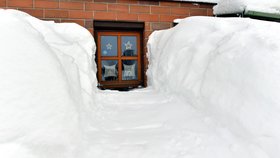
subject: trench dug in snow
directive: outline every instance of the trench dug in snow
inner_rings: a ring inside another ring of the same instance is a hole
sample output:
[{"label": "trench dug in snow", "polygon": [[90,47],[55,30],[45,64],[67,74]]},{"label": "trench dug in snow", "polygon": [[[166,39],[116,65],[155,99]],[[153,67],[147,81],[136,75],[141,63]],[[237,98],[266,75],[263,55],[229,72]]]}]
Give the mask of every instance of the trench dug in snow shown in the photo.
[{"label": "trench dug in snow", "polygon": [[280,24],[247,19],[233,18],[228,19],[203,17],[192,17],[181,21],[176,27],[168,30],[154,32],[150,37],[148,44],[150,65],[147,73],[150,89],[137,90],[126,93],[109,91],[100,92],[96,94],[97,107],[99,107],[93,120],[95,127],[91,129],[89,140],[95,141],[91,147],[91,155],[108,158],[112,157],[127,158],[135,157],[168,158],[278,158],[280,149],[279,139],[280,129],[279,123],[280,101],[280,75],[279,71],[280,65],[280,38],[274,34],[280,33]]},{"label": "trench dug in snow", "polygon": [[111,91],[98,93],[96,98],[99,105],[101,107],[92,122],[95,126],[91,131],[88,138],[92,143],[89,156],[107,158],[116,157],[120,158],[143,157],[155,158],[200,157],[221,157],[220,155],[227,157],[240,157],[244,156],[248,157],[252,156],[257,157],[254,153],[249,155],[245,150],[247,143],[241,144],[243,140],[235,136],[226,128],[222,126],[210,117],[208,117],[187,103],[185,99],[170,95],[165,95],[149,89],[145,89],[128,92],[115,92]]},{"label": "trench dug in snow", "polygon": [[145,89],[139,89],[128,92],[102,91],[96,89],[95,66],[91,57],[95,51],[94,40],[89,32],[75,24],[58,24],[39,20],[19,11],[9,10],[0,10],[0,43],[0,108],[0,156],[8,158],[170,158],[278,158],[280,154],[280,129],[279,125],[280,115],[280,75],[279,71],[280,65],[280,41],[279,36],[274,36],[280,33],[279,24],[246,19],[227,19],[198,17],[183,19],[179,25],[171,29],[153,33],[149,40],[149,59],[150,63],[148,73],[149,87]]}]

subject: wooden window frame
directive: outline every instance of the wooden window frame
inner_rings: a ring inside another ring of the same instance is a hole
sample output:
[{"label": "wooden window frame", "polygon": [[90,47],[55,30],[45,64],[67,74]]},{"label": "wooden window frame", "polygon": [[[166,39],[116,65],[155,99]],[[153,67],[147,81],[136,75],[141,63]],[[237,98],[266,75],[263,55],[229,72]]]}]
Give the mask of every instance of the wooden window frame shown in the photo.
[{"label": "wooden window frame", "polygon": [[[102,81],[102,70],[101,72],[102,67],[100,67],[102,59],[108,60],[112,59],[116,59],[117,58],[107,57],[101,57],[101,50],[100,46],[97,45],[97,50],[96,56],[95,60],[98,65],[97,76],[99,84],[98,87],[102,89],[113,89],[126,88],[133,87],[144,86],[144,51],[143,40],[143,36],[145,24],[144,22],[118,21],[109,21],[95,20],[93,21],[95,41],[98,45],[98,41],[101,41],[99,33],[103,34],[104,33],[108,35],[111,35],[115,33],[120,34],[123,36],[127,35],[138,34],[137,37],[137,47],[138,51],[137,56],[138,59],[132,56],[128,56],[124,57],[124,55],[121,59],[117,59],[119,64],[121,65],[121,61],[124,60],[137,60],[138,68],[137,72],[138,78],[137,80],[121,80],[122,70],[121,71],[119,70],[123,68],[119,66],[118,67],[118,81]],[[118,50],[118,56],[121,55],[121,51],[122,50]],[[121,39],[119,37],[118,41],[118,45]],[[117,48],[121,49],[121,47]]]},{"label": "wooden window frame", "polygon": [[[141,69],[142,65],[141,60],[140,38],[140,34],[137,32],[98,32],[97,34],[99,43],[101,40],[101,36],[116,36],[118,37],[117,46],[118,44],[117,56],[102,56],[101,53],[101,44],[98,44],[97,52],[98,64],[98,79],[100,84],[103,85],[107,86],[110,85],[114,86],[119,85],[138,85],[142,80]],[[118,80],[114,81],[102,81],[102,69],[101,65],[102,60],[117,60],[118,62]],[[123,36],[136,36],[137,40],[137,56],[122,56],[121,43],[122,43],[121,38]],[[123,60],[136,60],[138,65],[137,69],[137,73],[138,79],[136,80],[122,80],[122,65],[121,65]]]}]

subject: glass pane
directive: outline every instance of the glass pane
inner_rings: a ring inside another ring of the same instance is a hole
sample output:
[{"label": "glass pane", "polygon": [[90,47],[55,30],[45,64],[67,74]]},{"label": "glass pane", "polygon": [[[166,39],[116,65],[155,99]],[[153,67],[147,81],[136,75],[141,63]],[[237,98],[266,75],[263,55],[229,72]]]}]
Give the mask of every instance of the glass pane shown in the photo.
[{"label": "glass pane", "polygon": [[117,56],[117,49],[118,51],[117,42],[117,36],[101,36],[101,55],[104,56]]},{"label": "glass pane", "polygon": [[137,80],[138,78],[138,64],[136,60],[122,60],[122,80]]},{"label": "glass pane", "polygon": [[121,37],[122,45],[122,56],[137,56],[137,40],[136,36],[123,36]]},{"label": "glass pane", "polygon": [[103,60],[101,61],[102,67],[102,80],[105,81],[113,81],[118,80],[118,61],[116,60]]}]

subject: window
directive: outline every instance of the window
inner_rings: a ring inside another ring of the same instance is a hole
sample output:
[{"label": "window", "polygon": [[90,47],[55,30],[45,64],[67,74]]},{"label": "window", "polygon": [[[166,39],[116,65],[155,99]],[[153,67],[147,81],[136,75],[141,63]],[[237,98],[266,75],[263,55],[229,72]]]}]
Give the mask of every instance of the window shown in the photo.
[{"label": "window", "polygon": [[98,75],[99,86],[105,88],[130,87],[136,87],[142,84],[141,59],[141,51],[140,32],[127,32],[97,31],[97,60],[98,72],[97,77]]}]

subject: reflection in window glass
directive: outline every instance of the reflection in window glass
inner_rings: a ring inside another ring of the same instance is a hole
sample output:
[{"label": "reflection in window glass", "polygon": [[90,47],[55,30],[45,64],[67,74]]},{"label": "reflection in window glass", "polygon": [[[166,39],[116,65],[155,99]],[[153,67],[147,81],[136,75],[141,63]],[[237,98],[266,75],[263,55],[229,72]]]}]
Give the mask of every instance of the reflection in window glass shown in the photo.
[{"label": "reflection in window glass", "polygon": [[103,60],[101,61],[102,67],[102,80],[105,81],[113,81],[118,80],[118,61],[116,60]]},{"label": "reflection in window glass", "polygon": [[121,37],[122,45],[122,55],[125,56],[137,56],[137,40],[136,36],[123,36]]},{"label": "reflection in window glass", "polygon": [[138,65],[136,60],[123,60],[122,63],[122,80],[137,80],[138,78]]},{"label": "reflection in window glass", "polygon": [[101,36],[101,55],[104,56],[117,56],[117,49],[118,51],[117,42],[117,36]]}]

